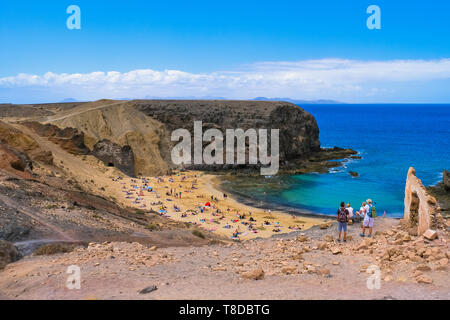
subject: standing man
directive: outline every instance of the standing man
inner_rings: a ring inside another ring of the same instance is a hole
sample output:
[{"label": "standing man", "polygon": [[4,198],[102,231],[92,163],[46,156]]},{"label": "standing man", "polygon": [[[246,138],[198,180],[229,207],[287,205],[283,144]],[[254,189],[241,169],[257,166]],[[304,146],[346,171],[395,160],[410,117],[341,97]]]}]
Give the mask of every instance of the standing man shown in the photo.
[{"label": "standing man", "polygon": [[341,234],[342,230],[344,231],[343,240],[345,243],[346,241],[347,231],[347,227],[349,212],[345,207],[345,202],[341,202],[340,208],[338,209],[337,213],[338,229],[339,233],[338,242],[342,241],[341,240]]}]

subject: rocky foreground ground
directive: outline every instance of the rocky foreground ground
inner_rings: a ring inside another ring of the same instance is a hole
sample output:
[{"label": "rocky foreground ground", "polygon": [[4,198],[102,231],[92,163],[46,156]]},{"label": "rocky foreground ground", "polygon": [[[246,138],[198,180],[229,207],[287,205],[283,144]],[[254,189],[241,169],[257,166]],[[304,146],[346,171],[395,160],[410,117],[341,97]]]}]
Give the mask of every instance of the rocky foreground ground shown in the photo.
[{"label": "rocky foreground ground", "polygon": [[[450,277],[448,272],[449,246],[449,233],[443,229],[436,240],[428,240],[422,236],[411,236],[400,227],[396,219],[376,218],[376,235],[372,238],[360,238],[358,224],[350,226],[350,238],[347,243],[336,243],[335,224],[325,224],[300,233],[284,235],[282,237],[247,241],[242,243],[229,243],[223,242],[195,247],[173,247],[161,248],[144,246],[138,243],[115,242],[91,243],[86,247],[80,247],[69,253],[46,256],[31,256],[7,266],[0,275],[0,294],[6,299],[357,299],[450,299]],[[68,277],[67,268],[71,265],[78,265],[81,271],[81,288],[69,290],[65,285]],[[377,290],[378,269],[380,277],[380,285]]]}]

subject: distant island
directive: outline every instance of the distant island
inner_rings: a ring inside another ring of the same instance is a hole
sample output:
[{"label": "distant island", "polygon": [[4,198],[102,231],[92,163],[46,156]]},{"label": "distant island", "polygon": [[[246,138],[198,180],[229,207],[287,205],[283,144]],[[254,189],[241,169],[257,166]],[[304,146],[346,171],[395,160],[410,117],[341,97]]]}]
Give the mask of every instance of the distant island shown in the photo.
[{"label": "distant island", "polygon": [[315,100],[299,100],[288,98],[272,98],[262,97],[258,97],[253,99],[253,100],[258,101],[282,101],[289,102],[295,104],[300,104],[304,105],[313,104],[344,104],[346,103],[338,101],[332,100],[323,99]]}]

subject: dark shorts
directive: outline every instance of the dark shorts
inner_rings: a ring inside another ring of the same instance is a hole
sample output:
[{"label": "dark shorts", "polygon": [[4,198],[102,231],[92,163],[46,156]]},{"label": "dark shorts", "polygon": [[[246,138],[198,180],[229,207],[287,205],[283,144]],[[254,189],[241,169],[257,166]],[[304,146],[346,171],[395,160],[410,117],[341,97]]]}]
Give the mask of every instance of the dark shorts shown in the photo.
[{"label": "dark shorts", "polygon": [[347,232],[347,222],[340,222],[339,220],[338,225],[338,231],[341,232],[343,228],[344,233],[345,232]]}]

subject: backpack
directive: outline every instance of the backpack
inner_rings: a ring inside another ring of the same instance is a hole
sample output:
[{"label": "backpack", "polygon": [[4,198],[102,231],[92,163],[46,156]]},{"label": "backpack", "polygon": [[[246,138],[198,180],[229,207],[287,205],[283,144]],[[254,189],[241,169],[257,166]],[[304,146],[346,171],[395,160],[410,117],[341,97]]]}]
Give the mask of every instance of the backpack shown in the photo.
[{"label": "backpack", "polygon": [[375,206],[373,206],[370,208],[369,217],[374,218],[377,216],[376,210]]},{"label": "backpack", "polygon": [[343,222],[347,222],[347,216],[348,212],[347,209],[339,208],[338,213],[338,221]]}]

